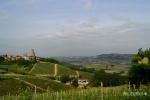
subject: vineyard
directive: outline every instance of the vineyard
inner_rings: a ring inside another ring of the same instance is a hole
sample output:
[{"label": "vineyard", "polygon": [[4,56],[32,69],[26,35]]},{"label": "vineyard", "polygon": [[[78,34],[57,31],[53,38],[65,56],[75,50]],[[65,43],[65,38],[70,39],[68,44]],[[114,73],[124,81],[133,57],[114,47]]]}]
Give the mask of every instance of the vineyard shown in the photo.
[{"label": "vineyard", "polygon": [[149,100],[150,98],[150,90],[148,88],[150,87],[147,87],[143,86],[138,89],[131,89],[126,85],[122,86],[112,87],[105,87],[91,88],[82,90],[76,89],[77,90],[63,91],[57,92],[47,91],[46,93],[40,94],[36,93],[36,89],[35,92],[33,95],[28,92],[24,92],[24,94],[23,95],[15,96],[5,96],[1,97],[1,100]]}]

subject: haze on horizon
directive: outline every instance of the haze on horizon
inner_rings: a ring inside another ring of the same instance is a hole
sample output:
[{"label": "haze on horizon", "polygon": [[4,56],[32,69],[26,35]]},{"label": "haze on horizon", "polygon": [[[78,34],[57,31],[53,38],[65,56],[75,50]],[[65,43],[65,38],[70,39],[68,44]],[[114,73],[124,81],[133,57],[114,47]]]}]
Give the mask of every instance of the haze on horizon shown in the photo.
[{"label": "haze on horizon", "polygon": [[31,48],[35,49],[39,56],[89,56],[96,55],[104,53],[135,53],[138,48],[150,48],[150,27],[150,0],[0,0],[0,54],[6,54],[4,53],[13,54],[22,54],[28,52]]}]

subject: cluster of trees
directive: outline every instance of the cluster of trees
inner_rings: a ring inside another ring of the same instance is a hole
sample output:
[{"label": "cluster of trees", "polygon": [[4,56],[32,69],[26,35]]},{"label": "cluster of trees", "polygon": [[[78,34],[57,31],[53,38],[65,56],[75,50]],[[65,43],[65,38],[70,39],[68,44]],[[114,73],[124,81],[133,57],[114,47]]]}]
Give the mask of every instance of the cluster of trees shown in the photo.
[{"label": "cluster of trees", "polygon": [[0,62],[1,62],[5,61],[4,57],[0,56]]},{"label": "cluster of trees", "polygon": [[132,59],[132,66],[129,71],[129,80],[132,86],[133,86],[133,83],[137,88],[141,85],[139,84],[144,84],[146,85],[150,83],[150,61],[149,63],[150,57],[150,48],[145,50],[141,50],[143,49],[141,47],[138,51],[138,53],[134,55],[134,57]]},{"label": "cluster of trees", "polygon": [[78,87],[78,79],[76,78],[70,78],[70,76],[68,75],[63,75],[60,77],[60,81],[63,83],[65,83],[70,82],[71,84],[72,85],[76,87]]},{"label": "cluster of trees", "polygon": [[60,62],[52,58],[40,58],[40,61],[53,63],[57,64],[61,63]]},{"label": "cluster of trees", "polygon": [[101,85],[101,82],[103,82],[103,86],[116,86],[124,84],[127,82],[127,77],[126,76],[122,76],[118,73],[107,73],[103,70],[98,70],[100,71],[95,72],[93,79],[91,82],[91,85],[95,87],[97,87]]},{"label": "cluster of trees", "polygon": [[[0,65],[8,65],[6,66],[8,67],[0,66],[0,69],[3,71],[1,73],[3,74],[8,72],[12,72],[20,74],[24,74],[22,75],[27,74],[27,72],[21,69],[21,67],[26,70],[30,70],[32,67],[36,62],[37,61],[27,60],[22,59],[18,60],[6,60],[2,57],[0,57]],[[11,67],[14,65],[19,65],[20,67],[20,69]]]},{"label": "cluster of trees", "polygon": [[61,62],[61,64],[74,70],[84,71],[85,72],[94,73],[96,71],[95,68],[87,68],[81,65],[75,65],[65,62]]},{"label": "cluster of trees", "polygon": [[141,85],[139,84],[149,85],[150,83],[150,48],[144,50],[141,48],[140,48],[137,53],[137,54],[134,55],[131,61],[131,67],[128,74],[128,77],[124,76],[120,76],[122,75],[116,73],[112,74],[105,73],[105,71],[103,70],[97,71],[94,76],[93,80],[91,84],[93,85],[91,86],[100,86],[101,82],[103,82],[104,86],[115,86],[125,84],[129,81],[131,85],[131,86],[135,86],[137,88]]},{"label": "cluster of trees", "polygon": [[25,67],[26,67],[30,66],[36,62],[32,61],[24,60],[19,60],[5,61],[6,60],[0,62],[1,65],[10,65],[14,64],[21,65]]}]

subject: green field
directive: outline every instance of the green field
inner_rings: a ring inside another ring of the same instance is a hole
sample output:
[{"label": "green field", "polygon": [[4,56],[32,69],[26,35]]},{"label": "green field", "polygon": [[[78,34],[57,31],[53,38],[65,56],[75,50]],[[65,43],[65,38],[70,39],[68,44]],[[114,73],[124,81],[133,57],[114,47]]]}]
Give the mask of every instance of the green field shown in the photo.
[{"label": "green field", "polygon": [[[96,88],[92,88],[88,87],[88,89],[83,90],[79,89],[75,89],[71,86],[68,86],[55,80],[51,80],[49,77],[54,75],[54,63],[46,62],[39,62],[35,64],[34,64],[31,70],[25,70],[27,69],[23,66],[15,65],[8,66],[10,65],[1,65],[0,74],[0,93],[1,97],[5,100],[9,100],[11,97],[12,99],[16,98],[20,100],[29,100],[24,98],[28,98],[33,99],[36,97],[36,100],[45,100],[46,97],[50,100],[61,100],[61,98],[63,98],[62,100],[70,100],[70,98],[74,98],[71,100],[78,100],[76,99],[83,100],[98,100],[103,97],[101,96],[103,95],[107,95],[102,99],[107,100],[112,100],[109,98],[116,98],[116,100],[121,100],[117,97],[119,96],[123,98],[122,93],[125,89],[124,86],[120,87],[117,87],[103,88],[103,93],[102,95],[100,87]],[[102,64],[89,64],[85,66],[88,68],[95,68],[96,70],[103,69],[106,71],[104,72],[111,73],[116,72],[118,73],[122,71],[126,72],[128,71],[128,67],[127,66],[115,65],[106,69],[106,66]],[[58,64],[57,72],[57,76],[66,75],[77,75],[77,70],[74,70],[68,67]],[[92,73],[82,71],[78,71],[78,72],[81,77],[81,78],[85,78],[91,80],[94,74]],[[36,91],[36,95],[35,95],[32,94]],[[27,74],[22,74],[24,72]],[[3,72],[6,71],[6,73]],[[19,96],[14,96],[17,95]]]},{"label": "green field", "polygon": [[[122,75],[127,75],[129,68],[130,68],[129,65],[120,65],[116,64],[112,66],[113,65],[99,64],[85,64],[87,65],[83,65],[87,68],[93,68],[97,70],[103,69],[103,71],[104,69],[106,73],[122,73]],[[106,67],[107,65],[107,69]]]},{"label": "green field", "polygon": [[20,100],[149,100],[150,98],[150,88],[148,85],[147,87],[143,86],[139,89],[134,89],[136,90],[129,89],[127,85],[123,85],[125,86],[109,87],[104,87],[92,88],[80,90],[80,89],[73,90],[75,89],[68,91],[52,92],[42,93],[44,94],[38,94],[36,93],[33,95],[28,94],[19,96],[6,96],[2,97],[1,96],[2,100]]},{"label": "green field", "polygon": [[18,64],[14,64],[12,65],[0,65],[0,74],[2,72],[13,73],[17,73],[26,72],[26,68],[24,66],[16,65]]},{"label": "green field", "polygon": [[[0,65],[1,70],[0,71],[0,94],[1,96],[6,95],[18,95],[23,92],[27,90],[27,91],[31,91],[32,93],[35,91],[35,87],[37,87],[37,89],[36,91],[40,93],[42,92],[46,92],[47,90],[52,91],[61,91],[68,90],[72,88],[71,86],[67,86],[64,84],[59,82],[59,81],[52,80],[48,77],[52,75],[54,75],[54,65],[53,63],[45,62],[42,62],[35,64],[31,70],[27,72],[27,71],[23,66],[15,65]],[[71,69],[62,65],[58,65],[58,76],[65,75],[63,74],[72,75],[76,75],[76,70]],[[83,78],[91,79],[93,75],[94,74],[86,72],[80,71],[79,72],[79,73],[82,77]],[[25,72],[27,74],[21,74]]]},{"label": "green field", "polygon": [[72,88],[69,86],[64,85],[66,84],[59,83],[52,80],[47,80],[43,78],[39,78],[35,77],[37,78],[30,77],[32,78],[26,77],[22,77],[24,78],[1,78],[0,83],[0,93],[1,97],[3,95],[18,95],[23,92],[27,90],[31,92],[34,92],[36,86],[37,88],[37,92],[46,92],[47,90],[51,91],[55,91],[68,90]]},{"label": "green field", "polygon": [[[30,73],[33,74],[40,74],[41,76],[41,74],[45,75],[43,74],[48,75],[54,75],[54,64],[52,63],[47,62],[43,63],[37,63],[34,67]],[[76,70],[71,69],[62,65],[58,65],[58,70],[57,68],[58,72],[58,76],[63,75],[77,75]],[[79,74],[84,78],[86,78],[91,79],[93,75],[94,74],[82,71],[79,71]]]}]

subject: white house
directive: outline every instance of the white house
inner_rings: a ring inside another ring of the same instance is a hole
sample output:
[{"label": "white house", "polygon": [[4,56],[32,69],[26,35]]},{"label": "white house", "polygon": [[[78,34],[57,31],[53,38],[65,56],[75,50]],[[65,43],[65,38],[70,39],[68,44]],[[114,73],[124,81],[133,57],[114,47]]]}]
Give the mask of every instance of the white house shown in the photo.
[{"label": "white house", "polygon": [[89,83],[90,82],[86,79],[78,79],[78,82],[79,88],[85,88]]}]

